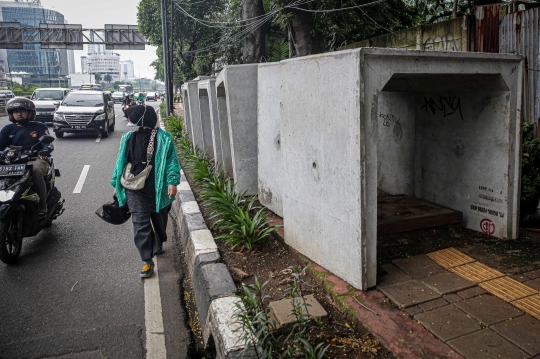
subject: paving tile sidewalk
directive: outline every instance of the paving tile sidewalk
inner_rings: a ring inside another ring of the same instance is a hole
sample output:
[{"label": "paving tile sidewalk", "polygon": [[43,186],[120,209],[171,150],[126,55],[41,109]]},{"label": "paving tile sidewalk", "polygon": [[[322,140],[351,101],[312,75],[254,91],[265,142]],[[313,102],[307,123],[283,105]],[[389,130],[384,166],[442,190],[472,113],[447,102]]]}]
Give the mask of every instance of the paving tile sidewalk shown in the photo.
[{"label": "paving tile sidewalk", "polygon": [[[382,277],[378,289],[383,293],[397,306],[401,308],[433,334],[467,359],[488,358],[533,358],[540,355],[540,321],[512,305],[489,293],[478,285],[444,269],[426,255],[418,256],[394,261],[394,263],[383,267],[388,274]],[[532,282],[537,275],[536,271],[523,274],[523,282]],[[414,280],[407,280],[407,276],[414,277]]]}]

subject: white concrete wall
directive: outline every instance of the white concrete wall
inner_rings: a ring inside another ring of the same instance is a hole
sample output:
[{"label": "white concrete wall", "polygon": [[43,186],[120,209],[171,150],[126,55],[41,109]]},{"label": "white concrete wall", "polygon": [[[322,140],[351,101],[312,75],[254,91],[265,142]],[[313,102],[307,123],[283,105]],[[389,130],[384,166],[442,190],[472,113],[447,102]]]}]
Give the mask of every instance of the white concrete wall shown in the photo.
[{"label": "white concrete wall", "polygon": [[[226,66],[217,77],[216,86],[219,88],[223,82],[226,98],[225,104],[227,111],[233,177],[239,191],[244,192],[248,195],[257,194],[258,185],[257,172],[257,64],[250,64],[246,65],[240,65]],[[218,110],[223,103],[219,100],[220,96],[218,88]],[[220,110],[219,116],[223,115]]]},{"label": "white concrete wall", "polygon": [[280,78],[279,71],[280,67],[279,63],[259,64],[258,75],[258,88],[257,92],[258,100],[258,121],[257,125],[258,135],[258,196],[261,203],[273,212],[280,216],[283,216],[283,194],[282,185],[283,170],[281,144],[280,121]]},{"label": "white concrete wall", "polygon": [[415,195],[415,95],[411,92],[381,92],[379,98],[377,151],[378,171],[377,179],[378,189],[393,194],[400,194]]},{"label": "white concrete wall", "polygon": [[[503,238],[517,238],[517,223],[519,175],[521,88],[523,62],[519,56],[466,53],[443,53],[373,49],[358,49],[288,60],[280,62],[280,132],[283,167],[283,211],[286,242],[302,253],[358,288],[366,289],[376,284],[377,187],[396,193],[408,193],[463,212],[465,226]],[[275,98],[259,96],[260,108],[272,108]],[[258,81],[272,81],[261,75]]]}]

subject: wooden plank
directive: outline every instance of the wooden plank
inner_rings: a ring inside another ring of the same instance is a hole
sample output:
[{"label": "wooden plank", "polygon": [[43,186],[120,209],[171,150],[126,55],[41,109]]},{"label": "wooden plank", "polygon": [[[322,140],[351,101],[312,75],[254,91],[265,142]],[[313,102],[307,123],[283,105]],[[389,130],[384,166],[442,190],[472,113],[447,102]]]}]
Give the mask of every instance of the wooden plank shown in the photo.
[{"label": "wooden plank", "polygon": [[378,198],[377,217],[377,228],[378,234],[387,234],[396,233],[457,223],[462,223],[463,219],[462,213],[445,207],[434,204],[424,200],[405,195],[394,195],[384,194]]}]

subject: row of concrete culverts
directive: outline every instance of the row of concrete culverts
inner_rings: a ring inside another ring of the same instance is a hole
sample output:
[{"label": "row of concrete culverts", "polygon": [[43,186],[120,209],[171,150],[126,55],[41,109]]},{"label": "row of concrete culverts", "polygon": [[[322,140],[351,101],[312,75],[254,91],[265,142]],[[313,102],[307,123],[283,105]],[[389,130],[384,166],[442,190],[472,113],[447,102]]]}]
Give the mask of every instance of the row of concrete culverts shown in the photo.
[{"label": "row of concrete culverts", "polygon": [[300,252],[357,288],[364,290],[376,284],[377,189],[393,194],[405,194],[462,212],[465,227],[501,238],[516,238],[518,233],[519,178],[523,59],[516,55],[453,52],[449,53],[363,48],[287,60],[278,63],[226,66],[217,77],[200,77],[182,86],[187,131],[194,145],[223,166],[225,173],[233,178],[241,191],[258,195],[264,205],[284,219],[285,241]]}]

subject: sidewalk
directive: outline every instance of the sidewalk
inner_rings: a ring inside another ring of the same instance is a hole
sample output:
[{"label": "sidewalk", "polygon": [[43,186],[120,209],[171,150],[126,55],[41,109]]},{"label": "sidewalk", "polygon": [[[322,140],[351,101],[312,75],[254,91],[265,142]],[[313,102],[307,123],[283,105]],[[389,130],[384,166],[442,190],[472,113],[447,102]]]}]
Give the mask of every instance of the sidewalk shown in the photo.
[{"label": "sidewalk", "polygon": [[[529,358],[540,359],[540,269],[509,277],[488,267],[455,249],[451,248],[427,254],[396,260],[381,267],[387,273],[379,278],[377,287],[366,292],[358,291],[322,267],[313,265],[316,277],[323,282],[329,293],[343,308],[354,316],[370,331],[376,336],[399,358],[465,358],[469,359],[486,358]],[[281,218],[273,215],[271,224],[284,224]],[[283,239],[283,227],[277,232]]]}]

